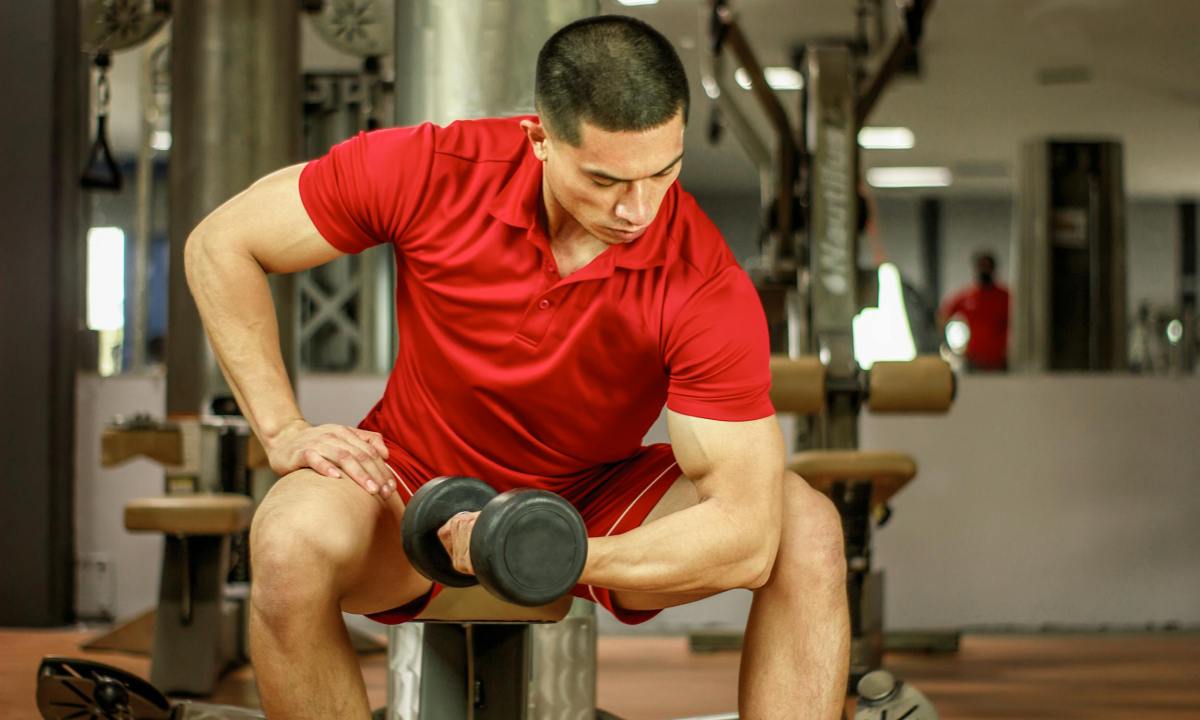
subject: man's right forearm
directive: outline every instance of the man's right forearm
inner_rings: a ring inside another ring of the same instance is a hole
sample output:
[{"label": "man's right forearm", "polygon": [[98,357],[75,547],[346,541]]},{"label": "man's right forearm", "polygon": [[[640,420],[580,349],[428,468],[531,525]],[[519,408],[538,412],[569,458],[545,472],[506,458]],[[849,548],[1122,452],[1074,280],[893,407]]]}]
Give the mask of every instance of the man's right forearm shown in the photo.
[{"label": "man's right forearm", "polygon": [[[235,239],[205,221],[191,234],[185,247],[185,266],[187,279],[215,355],[243,413],[262,442],[269,448],[273,439],[288,425],[303,420],[287,375],[280,348],[278,326],[267,274],[251,254]],[[252,395],[245,391],[253,387]]]}]

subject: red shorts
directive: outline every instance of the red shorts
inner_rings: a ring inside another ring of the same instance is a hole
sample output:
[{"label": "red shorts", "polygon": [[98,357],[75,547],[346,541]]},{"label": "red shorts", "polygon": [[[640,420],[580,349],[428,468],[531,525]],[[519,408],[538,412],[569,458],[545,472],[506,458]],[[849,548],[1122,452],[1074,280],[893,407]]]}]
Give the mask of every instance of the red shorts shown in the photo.
[{"label": "red shorts", "polygon": [[[598,467],[595,471],[570,486],[560,494],[579,511],[586,525],[589,538],[622,534],[640,526],[681,473],[669,444],[657,444],[644,447],[636,454],[621,462]],[[638,624],[651,619],[661,611],[631,611],[615,606],[608,589],[579,584],[572,591],[572,595],[603,605],[623,624]],[[443,586],[435,582],[428,593],[404,606],[366,616],[376,621],[390,625],[409,621],[418,616],[441,590]],[[388,461],[398,479],[397,490],[406,503],[419,487],[433,478],[416,478],[401,457],[396,457],[390,446]]]}]

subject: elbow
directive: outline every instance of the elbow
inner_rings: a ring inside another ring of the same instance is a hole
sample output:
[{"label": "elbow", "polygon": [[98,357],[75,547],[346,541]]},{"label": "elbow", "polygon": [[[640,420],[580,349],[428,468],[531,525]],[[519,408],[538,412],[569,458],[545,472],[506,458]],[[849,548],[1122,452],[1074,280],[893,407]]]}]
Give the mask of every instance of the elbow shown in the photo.
[{"label": "elbow", "polygon": [[206,241],[205,236],[201,229],[202,226],[197,226],[189,235],[185,242],[183,250],[183,257],[184,273],[189,286],[194,291],[197,279],[203,275],[201,268],[207,254],[205,246]]},{"label": "elbow", "polygon": [[744,559],[741,575],[741,582],[738,587],[750,590],[756,590],[764,586],[770,579],[778,553],[780,534],[780,529],[777,525],[764,532],[757,532],[752,551]]},{"label": "elbow", "polygon": [[770,575],[775,568],[775,558],[780,545],[777,538],[773,544],[764,545],[744,561],[742,582],[738,587],[750,590],[756,590],[760,588],[770,580]]}]

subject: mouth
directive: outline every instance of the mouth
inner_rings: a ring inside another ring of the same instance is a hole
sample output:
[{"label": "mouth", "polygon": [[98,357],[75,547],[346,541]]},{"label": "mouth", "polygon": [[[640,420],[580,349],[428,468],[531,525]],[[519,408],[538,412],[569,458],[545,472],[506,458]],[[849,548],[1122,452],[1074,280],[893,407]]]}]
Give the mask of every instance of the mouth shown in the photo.
[{"label": "mouth", "polygon": [[639,237],[644,234],[648,226],[647,226],[630,230],[626,230],[615,228],[608,228],[611,232],[627,241],[631,241]]}]

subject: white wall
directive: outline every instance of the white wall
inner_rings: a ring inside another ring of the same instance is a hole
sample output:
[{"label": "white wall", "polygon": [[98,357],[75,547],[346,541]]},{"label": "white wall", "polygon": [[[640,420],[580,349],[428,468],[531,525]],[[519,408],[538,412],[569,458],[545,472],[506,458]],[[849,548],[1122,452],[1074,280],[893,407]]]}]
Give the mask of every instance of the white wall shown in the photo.
[{"label": "white wall", "polygon": [[[92,375],[80,375],[77,379],[76,460],[75,506],[77,558],[82,561],[98,558],[106,558],[106,570],[97,577],[94,564],[83,576],[77,594],[77,609],[83,614],[91,616],[106,614],[119,618],[129,617],[153,605],[157,600],[159,566],[161,562],[162,538],[156,534],[129,533],[123,527],[124,504],[134,498],[162,495],[164,484],[161,468],[149,460],[137,459],[114,468],[100,468],[100,439],[103,428],[116,415],[128,415],[147,412],[161,418],[165,399],[165,382],[161,376],[116,377],[103,379]],[[101,586],[93,593],[93,581]]]},{"label": "white wall", "polygon": [[953,411],[944,417],[867,417],[862,424],[863,447],[907,450],[921,467],[915,483],[896,497],[894,519],[877,535],[877,563],[888,571],[886,613],[893,627],[1060,623],[1125,625],[1174,621],[1192,626],[1200,623],[1200,529],[1194,511],[1200,506],[1200,380],[1105,376],[963,377]]},{"label": "white wall", "polygon": [[[1133,625],[1171,621],[1200,625],[1200,527],[1194,512],[1200,505],[1200,381],[1122,376],[966,376],[951,414],[940,417],[863,417],[863,447],[910,451],[921,466],[918,478],[893,501],[894,519],[876,535],[876,564],[887,571],[887,617],[890,627],[933,627],[1057,623]],[[121,618],[151,605],[156,597],[160,539],[124,532],[120,511],[125,500],[161,492],[161,474],[144,459],[111,470],[98,469],[98,437],[104,422],[113,415],[162,407],[164,386],[160,378],[80,379],[77,503],[79,556],[99,552],[112,556],[118,581],[116,613]],[[382,392],[383,377],[305,376],[300,383],[303,410],[315,422],[356,422]],[[740,590],[668,612],[647,624],[627,629],[601,612],[601,629],[607,632],[675,632],[706,626],[740,626],[748,613],[750,594]],[[666,439],[661,422],[648,435],[649,442]]]}]

